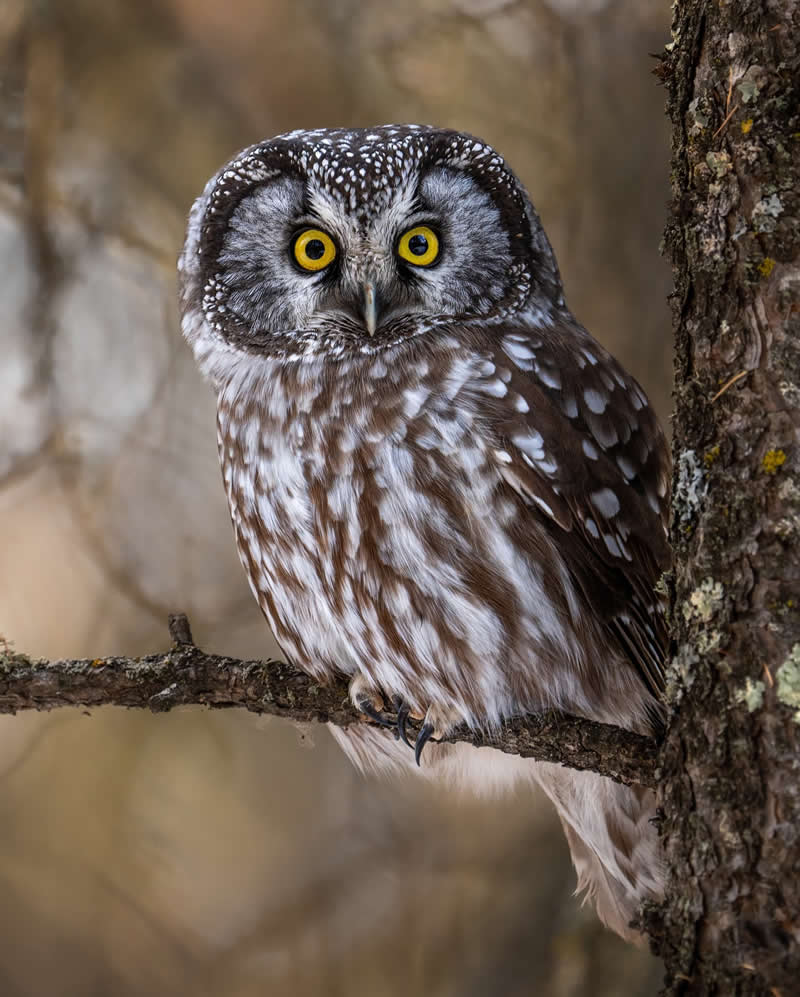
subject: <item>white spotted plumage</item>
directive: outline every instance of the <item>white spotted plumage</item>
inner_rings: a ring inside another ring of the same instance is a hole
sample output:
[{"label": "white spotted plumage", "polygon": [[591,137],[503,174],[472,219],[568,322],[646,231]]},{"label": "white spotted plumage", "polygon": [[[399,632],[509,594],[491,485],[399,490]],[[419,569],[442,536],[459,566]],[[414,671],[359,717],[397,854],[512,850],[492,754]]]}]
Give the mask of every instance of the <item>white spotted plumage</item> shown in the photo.
[{"label": "white spotted plumage", "polygon": [[[375,130],[295,132],[249,148],[213,178],[193,209],[181,263],[184,333],[217,393],[220,460],[240,554],[254,594],[289,657],[319,679],[345,672],[357,702],[397,702],[441,728],[461,722],[489,729],[511,714],[554,708],[641,730],[651,730],[658,717],[665,627],[653,585],[669,559],[665,536],[668,460],[663,436],[640,388],[568,313],[553,252],[525,192],[497,152],[469,135],[417,126],[389,126]],[[662,888],[657,842],[649,824],[653,795],[610,784],[600,777],[506,757],[488,762],[465,746],[429,745],[422,770],[433,778],[458,773],[479,787],[526,778],[538,781],[555,802],[570,841],[581,887],[595,896],[600,916],[625,936],[637,903]],[[336,735],[361,765],[396,766],[413,762],[413,754],[383,731],[365,725]],[[291,261],[292,238],[303,225],[323,229],[336,246],[335,261],[322,273],[302,273]],[[401,233],[420,225],[435,229],[441,250],[433,266],[405,264],[396,249]],[[364,302],[367,286],[377,323],[368,327]]]}]

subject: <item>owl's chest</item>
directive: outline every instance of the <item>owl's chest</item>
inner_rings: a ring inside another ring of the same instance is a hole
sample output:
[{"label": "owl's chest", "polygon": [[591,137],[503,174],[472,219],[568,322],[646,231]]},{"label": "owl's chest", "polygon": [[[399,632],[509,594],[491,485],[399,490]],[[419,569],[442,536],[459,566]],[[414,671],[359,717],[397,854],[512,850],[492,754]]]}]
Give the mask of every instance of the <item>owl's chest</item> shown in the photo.
[{"label": "owl's chest", "polygon": [[[417,385],[400,394],[388,405],[370,397],[358,404],[328,404],[323,412],[311,406],[289,406],[280,412],[263,407],[246,418],[222,411],[219,420],[220,457],[239,551],[253,589],[280,643],[291,656],[312,670],[357,670],[368,660],[400,659],[414,620],[415,641],[419,640],[419,621],[429,615],[437,621],[464,616],[460,601],[470,563],[484,555],[488,532],[497,532],[505,511],[496,505],[497,476],[486,459],[485,446],[471,413],[456,407],[425,407],[426,391]],[[495,633],[494,623],[483,620],[484,633]],[[377,646],[379,641],[396,641],[395,649]],[[386,637],[388,620],[398,633]]]},{"label": "owl's chest", "polygon": [[408,408],[347,410],[340,417],[293,411],[279,420],[264,413],[256,424],[220,433],[220,457],[233,520],[240,541],[276,578],[309,584],[311,575],[325,591],[344,587],[360,573],[376,573],[401,559],[424,558],[422,541],[455,540],[456,522],[466,526],[487,515],[487,504],[497,479],[485,461],[485,446],[467,419],[457,415],[444,419],[436,413],[417,413],[409,420]]}]

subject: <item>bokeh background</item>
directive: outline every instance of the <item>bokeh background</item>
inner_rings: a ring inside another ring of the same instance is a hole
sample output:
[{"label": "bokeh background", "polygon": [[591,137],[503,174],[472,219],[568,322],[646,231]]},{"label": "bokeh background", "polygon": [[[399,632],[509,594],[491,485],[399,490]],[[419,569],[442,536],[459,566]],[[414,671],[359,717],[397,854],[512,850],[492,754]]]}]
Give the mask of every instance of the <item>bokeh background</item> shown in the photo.
[{"label": "bokeh background", "polygon": [[[650,58],[667,37],[667,4],[649,0],[0,0],[0,634],[26,652],[51,657],[145,652],[167,647],[166,613],[187,611],[199,644],[232,654],[263,656],[277,653],[238,567],[216,462],[212,400],[178,334],[174,269],[189,205],[213,171],[243,145],[292,127],[421,121],[467,129],[494,143],[525,180],[555,246],[573,311],[639,378],[666,419],[669,407],[669,274],[658,253],[667,193],[667,128]],[[189,709],[162,716],[107,709],[0,718],[0,993],[5,997],[48,995],[485,995],[654,995],[661,979],[658,961],[612,937],[573,897],[574,879],[560,831],[547,805],[527,794],[501,800],[476,800],[411,780],[391,785],[355,775],[323,728],[301,730],[285,722]]]}]

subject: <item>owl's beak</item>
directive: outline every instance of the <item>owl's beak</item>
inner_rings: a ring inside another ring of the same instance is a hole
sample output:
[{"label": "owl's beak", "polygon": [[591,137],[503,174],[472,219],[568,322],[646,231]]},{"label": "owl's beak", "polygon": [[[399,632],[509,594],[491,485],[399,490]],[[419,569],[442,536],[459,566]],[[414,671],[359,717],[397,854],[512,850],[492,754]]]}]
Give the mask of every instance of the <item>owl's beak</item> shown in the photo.
[{"label": "owl's beak", "polygon": [[376,282],[373,277],[369,277],[364,284],[364,319],[367,330],[371,337],[374,335],[377,323],[377,307]]}]

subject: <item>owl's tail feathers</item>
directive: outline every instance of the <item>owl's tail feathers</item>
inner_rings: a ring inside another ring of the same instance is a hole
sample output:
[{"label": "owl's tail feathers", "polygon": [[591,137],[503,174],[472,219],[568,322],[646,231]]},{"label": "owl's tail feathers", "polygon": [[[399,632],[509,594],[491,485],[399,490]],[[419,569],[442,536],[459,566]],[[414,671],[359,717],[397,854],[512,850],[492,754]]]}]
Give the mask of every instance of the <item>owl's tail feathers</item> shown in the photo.
[{"label": "owl's tail feathers", "polygon": [[656,809],[654,793],[640,787],[625,787],[594,773],[571,770],[555,764],[539,763],[536,767],[536,777],[545,793],[552,799],[564,827],[578,879],[577,892],[594,901],[599,917],[606,925],[628,941],[642,943],[642,935],[630,926],[642,901],[648,899],[658,900],[664,893],[664,869],[657,832],[651,821]]}]

